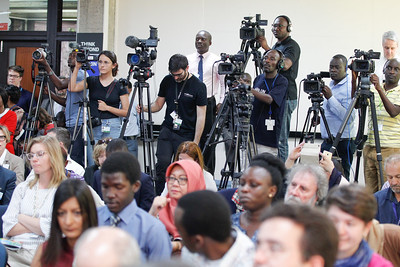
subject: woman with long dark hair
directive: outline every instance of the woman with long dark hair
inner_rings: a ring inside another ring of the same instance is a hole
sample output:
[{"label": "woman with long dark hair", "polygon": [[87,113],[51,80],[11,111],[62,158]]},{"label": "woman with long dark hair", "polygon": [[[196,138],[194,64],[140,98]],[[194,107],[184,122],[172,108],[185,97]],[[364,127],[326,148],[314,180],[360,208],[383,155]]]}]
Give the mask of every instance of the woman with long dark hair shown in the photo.
[{"label": "woman with long dark hair", "polygon": [[62,183],[57,190],[54,197],[50,235],[49,240],[39,247],[37,251],[31,266],[72,266],[73,256],[73,249],[77,240],[86,229],[98,226],[96,207],[93,198],[89,189],[85,182],[75,179],[68,179]]},{"label": "woman with long dark hair", "polygon": [[[117,74],[118,68],[117,58],[114,52],[105,50],[99,54],[98,65],[100,75],[88,77],[86,85],[89,90],[89,101],[94,138],[96,142],[101,139],[109,136],[113,138],[118,138],[120,133],[120,121],[119,117],[123,117],[127,115],[129,103],[128,93],[125,87],[124,87],[114,78]],[[85,81],[82,81],[76,84],[78,72],[82,65],[83,64],[77,61],[71,79],[71,84],[69,90],[72,92],[79,92],[84,90]]]}]

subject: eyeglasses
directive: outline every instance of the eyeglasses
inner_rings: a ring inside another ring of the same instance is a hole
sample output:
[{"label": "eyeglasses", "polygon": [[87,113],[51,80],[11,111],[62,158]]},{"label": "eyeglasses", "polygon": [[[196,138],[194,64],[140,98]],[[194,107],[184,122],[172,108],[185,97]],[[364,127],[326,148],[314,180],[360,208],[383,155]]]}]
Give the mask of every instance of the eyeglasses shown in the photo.
[{"label": "eyeglasses", "polygon": [[6,140],[6,136],[0,136],[0,141],[2,142]]},{"label": "eyeglasses", "polygon": [[174,184],[176,180],[177,181],[179,185],[183,186],[187,184],[188,180],[188,178],[181,177],[177,178],[173,177],[166,177],[166,180],[168,184]]},{"label": "eyeglasses", "polygon": [[32,160],[34,157],[41,158],[46,154],[46,151],[39,151],[35,153],[29,153],[25,156],[27,156],[28,160]]},{"label": "eyeglasses", "polygon": [[113,138],[110,138],[106,139],[100,139],[97,143],[97,145],[106,144],[108,144],[112,139]]},{"label": "eyeglasses", "polygon": [[178,74],[176,74],[170,73],[171,76],[176,77],[182,76],[185,72],[184,70],[183,72],[182,72]]},{"label": "eyeglasses", "polygon": [[18,78],[22,76],[9,74],[8,73],[8,77],[13,78]]}]

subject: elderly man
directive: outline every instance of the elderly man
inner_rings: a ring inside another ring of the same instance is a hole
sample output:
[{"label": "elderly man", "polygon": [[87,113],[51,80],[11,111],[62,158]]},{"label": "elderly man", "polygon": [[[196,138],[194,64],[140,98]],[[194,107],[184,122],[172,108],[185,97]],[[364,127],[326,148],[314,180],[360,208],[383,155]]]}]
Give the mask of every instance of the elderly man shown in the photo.
[{"label": "elderly man", "polygon": [[398,39],[397,34],[393,31],[386,31],[382,36],[382,43],[383,53],[382,53],[380,58],[376,63],[375,69],[375,73],[379,78],[382,82],[383,81],[385,80],[384,73],[384,67],[388,60],[395,58],[399,58],[397,51],[398,47]]},{"label": "elderly man", "polygon": [[375,217],[380,223],[390,223],[398,225],[400,224],[400,165],[400,154],[395,154],[388,157],[385,162],[385,169],[386,177],[389,183],[390,187],[375,193],[376,198],[378,203],[378,210]]},{"label": "elderly man", "polygon": [[319,211],[303,205],[287,205],[280,203],[269,209],[260,227],[258,236],[254,267],[258,267],[267,266],[271,267],[290,266],[297,266],[332,267],[335,261],[338,248],[338,235],[334,225],[325,214]]},{"label": "elderly man", "polygon": [[[371,89],[375,96],[376,117],[378,126],[375,130],[379,132],[381,151],[383,161],[392,154],[400,153],[400,132],[397,130],[400,125],[400,88],[399,84],[400,76],[400,63],[398,59],[390,59],[385,67],[385,82],[381,83],[377,75],[372,74],[370,80],[376,89]],[[364,157],[364,166],[365,182],[372,192],[378,191],[382,186],[379,177],[379,168],[377,160],[374,132],[372,125],[371,114],[368,126],[368,139],[363,151]],[[385,172],[383,179],[386,180]]]}]

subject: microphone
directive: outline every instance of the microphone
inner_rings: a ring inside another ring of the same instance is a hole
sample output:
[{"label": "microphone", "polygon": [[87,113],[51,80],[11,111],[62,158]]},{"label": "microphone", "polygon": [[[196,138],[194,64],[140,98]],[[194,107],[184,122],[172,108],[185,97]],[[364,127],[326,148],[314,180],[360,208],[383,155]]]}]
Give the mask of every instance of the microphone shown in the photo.
[{"label": "microphone", "polygon": [[140,44],[140,40],[137,37],[133,36],[128,36],[125,40],[125,45],[131,48],[135,48]]}]

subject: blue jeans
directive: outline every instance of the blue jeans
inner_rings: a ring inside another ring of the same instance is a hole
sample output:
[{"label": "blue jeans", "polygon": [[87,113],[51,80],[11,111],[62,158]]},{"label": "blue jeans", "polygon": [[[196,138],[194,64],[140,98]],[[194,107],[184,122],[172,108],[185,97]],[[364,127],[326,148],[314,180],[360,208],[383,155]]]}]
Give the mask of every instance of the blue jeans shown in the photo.
[{"label": "blue jeans", "polygon": [[283,117],[282,122],[279,141],[278,152],[278,157],[284,161],[282,162],[285,162],[288,156],[289,151],[288,146],[288,140],[290,132],[290,130],[291,116],[294,110],[297,106],[297,99],[291,100],[287,99],[285,103],[285,109]]},{"label": "blue jeans", "polygon": [[[114,118],[110,119],[101,119],[102,125],[100,126],[94,127],[93,130],[94,139],[96,143],[101,139],[108,137],[111,137],[112,139],[119,138],[121,127],[120,119],[118,118]],[[107,133],[102,132],[102,126],[108,126],[110,127],[110,131],[111,132]]]},{"label": "blue jeans", "polygon": [[125,141],[127,145],[128,149],[129,152],[133,154],[137,159],[138,157],[138,143],[137,139],[126,139],[124,138]]}]

